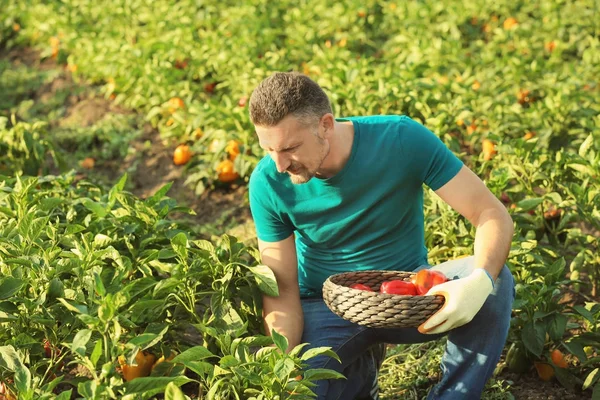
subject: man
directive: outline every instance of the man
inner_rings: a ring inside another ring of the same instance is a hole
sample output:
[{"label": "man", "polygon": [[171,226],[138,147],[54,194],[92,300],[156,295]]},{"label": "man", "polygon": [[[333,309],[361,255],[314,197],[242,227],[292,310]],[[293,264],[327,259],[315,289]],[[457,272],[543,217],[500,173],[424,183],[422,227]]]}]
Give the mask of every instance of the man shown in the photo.
[{"label": "man", "polygon": [[[250,179],[250,206],[255,223],[262,262],[273,270],[279,286],[279,297],[264,296],[264,322],[268,333],[273,329],[289,338],[289,350],[304,341],[314,346],[331,346],[341,359],[342,363],[325,356],[311,361],[310,368],[332,368],[344,373],[346,380],[320,381],[315,390],[319,399],[357,399],[377,397],[377,372],[382,356],[380,343],[415,343],[438,339],[447,333],[448,341],[442,361],[443,378],[428,395],[432,399],[479,399],[484,386],[497,364],[508,333],[514,290],[513,278],[505,264],[513,233],[512,220],[503,206],[478,178],[427,128],[406,116],[385,116],[334,118],[328,98],[321,88],[307,76],[294,72],[273,74],[258,85],[250,99],[250,115],[262,147],[268,154],[259,162]],[[423,183],[476,227],[474,256],[448,262],[435,267],[454,280],[433,288],[428,294],[441,293],[446,297],[445,306],[417,329],[381,329],[367,328],[342,319],[328,309],[321,298],[322,283],[332,274],[348,271],[385,269],[413,271],[422,268],[429,268],[424,240]]]}]

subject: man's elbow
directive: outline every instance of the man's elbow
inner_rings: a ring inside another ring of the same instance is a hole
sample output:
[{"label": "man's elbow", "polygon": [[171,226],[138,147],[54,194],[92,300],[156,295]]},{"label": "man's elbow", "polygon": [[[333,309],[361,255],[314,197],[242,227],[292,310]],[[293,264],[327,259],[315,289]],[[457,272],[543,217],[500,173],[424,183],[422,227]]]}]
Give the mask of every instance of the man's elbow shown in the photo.
[{"label": "man's elbow", "polygon": [[503,230],[510,231],[511,237],[514,233],[514,223],[512,218],[510,214],[506,208],[502,204],[498,205],[496,204],[486,208],[477,215],[474,222],[474,226],[478,227],[487,223],[491,221],[494,221],[501,224]]}]

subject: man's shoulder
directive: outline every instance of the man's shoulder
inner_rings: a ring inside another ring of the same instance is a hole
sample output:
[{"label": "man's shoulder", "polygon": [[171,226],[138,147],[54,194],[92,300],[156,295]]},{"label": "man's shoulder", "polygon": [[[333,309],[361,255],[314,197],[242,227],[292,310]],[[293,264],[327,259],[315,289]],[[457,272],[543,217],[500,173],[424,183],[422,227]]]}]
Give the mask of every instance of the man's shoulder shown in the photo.
[{"label": "man's shoulder", "polygon": [[411,118],[405,115],[389,114],[391,115],[380,115],[358,116],[353,116],[345,118],[344,119],[357,122],[357,123],[367,125],[378,125],[397,124],[401,124],[407,121],[411,121]]},{"label": "man's shoulder", "polygon": [[359,126],[361,133],[376,133],[378,136],[382,134],[385,136],[390,136],[388,135],[396,136],[411,130],[417,122],[407,115],[374,115],[370,116],[350,117],[347,119],[352,121]]},{"label": "man's shoulder", "polygon": [[356,117],[348,118],[355,123],[355,127],[357,126],[363,141],[370,143],[375,146],[379,145],[384,147],[391,146],[388,150],[394,150],[397,146],[401,146],[407,136],[413,136],[414,131],[418,124],[415,120],[405,115],[376,115],[372,116]]}]

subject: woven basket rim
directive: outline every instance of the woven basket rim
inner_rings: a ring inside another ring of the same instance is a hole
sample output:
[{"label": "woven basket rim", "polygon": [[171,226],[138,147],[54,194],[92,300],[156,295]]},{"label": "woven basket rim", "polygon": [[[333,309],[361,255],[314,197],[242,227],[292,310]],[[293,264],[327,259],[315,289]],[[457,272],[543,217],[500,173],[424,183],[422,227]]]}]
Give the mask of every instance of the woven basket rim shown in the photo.
[{"label": "woven basket rim", "polygon": [[368,291],[352,288],[349,286],[342,285],[334,282],[334,278],[339,278],[347,276],[366,274],[373,275],[380,273],[392,274],[397,273],[411,276],[416,274],[417,272],[412,271],[394,270],[376,270],[346,271],[337,273],[329,276],[323,284],[323,290],[325,291],[327,286],[332,285],[333,289],[330,290],[334,292],[338,288],[344,288],[353,292],[372,297],[374,296],[378,296],[383,298],[396,299],[400,300],[417,296],[423,298],[427,298],[434,299],[440,297],[445,298],[443,295],[405,295],[382,293],[376,290]]},{"label": "woven basket rim", "polygon": [[[364,270],[360,271],[344,271],[329,276],[323,284],[323,298],[328,308],[342,318],[360,325],[377,328],[396,328],[417,327],[424,322],[442,307],[445,302],[445,297],[439,294],[431,295],[399,295],[379,292],[382,283],[387,280],[401,279],[407,282],[417,272],[411,271],[382,270]],[[354,283],[362,283],[370,286],[374,291],[355,289],[349,286]]]}]

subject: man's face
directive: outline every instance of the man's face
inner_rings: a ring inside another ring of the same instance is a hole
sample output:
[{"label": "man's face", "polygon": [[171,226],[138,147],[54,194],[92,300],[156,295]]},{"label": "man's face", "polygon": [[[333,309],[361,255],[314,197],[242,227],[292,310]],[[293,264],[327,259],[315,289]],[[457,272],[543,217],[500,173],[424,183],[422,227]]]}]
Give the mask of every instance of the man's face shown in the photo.
[{"label": "man's face", "polygon": [[305,183],[315,176],[329,152],[329,143],[327,139],[323,138],[320,132],[320,124],[309,126],[305,125],[290,114],[275,126],[269,127],[256,126],[256,130],[259,140],[260,146],[267,151],[276,164],[279,173],[287,172],[290,176],[292,183],[297,184]]}]

